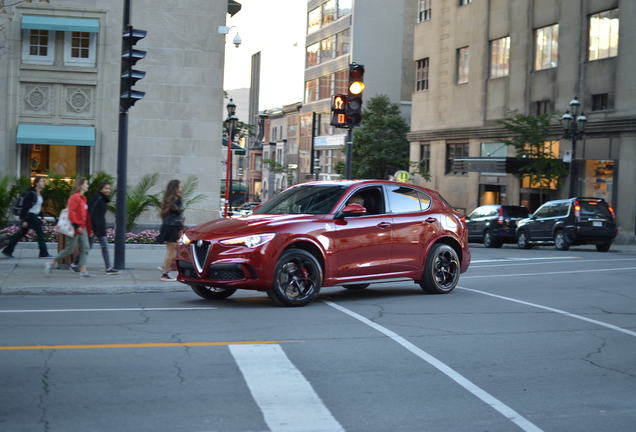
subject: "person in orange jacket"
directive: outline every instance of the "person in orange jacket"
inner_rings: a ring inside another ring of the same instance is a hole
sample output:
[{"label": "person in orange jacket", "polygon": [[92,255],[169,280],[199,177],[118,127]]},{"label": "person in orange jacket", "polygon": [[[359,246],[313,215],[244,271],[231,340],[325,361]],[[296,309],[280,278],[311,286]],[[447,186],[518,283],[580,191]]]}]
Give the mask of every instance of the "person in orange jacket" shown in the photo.
[{"label": "person in orange jacket", "polygon": [[53,265],[59,263],[59,260],[72,254],[79,241],[79,257],[80,275],[83,277],[93,277],[87,272],[86,263],[89,247],[89,243],[88,239],[91,234],[91,227],[85,194],[88,189],[88,183],[86,178],[82,177],[77,177],[73,187],[72,194],[69,198],[67,205],[69,219],[75,229],[75,236],[66,238],[66,248],[62,251],[51,261],[45,264],[45,273],[49,274]]}]

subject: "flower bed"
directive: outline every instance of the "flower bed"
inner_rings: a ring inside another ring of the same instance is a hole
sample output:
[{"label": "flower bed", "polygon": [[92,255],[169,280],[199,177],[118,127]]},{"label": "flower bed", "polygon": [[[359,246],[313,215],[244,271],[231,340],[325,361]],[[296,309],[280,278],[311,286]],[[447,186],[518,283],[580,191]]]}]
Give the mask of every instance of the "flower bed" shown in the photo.
[{"label": "flower bed", "polygon": [[[125,236],[127,244],[158,244],[155,238],[159,235],[159,230],[145,230],[138,233],[127,232]],[[43,223],[43,230],[46,243],[47,242],[57,242],[57,234],[54,230],[54,224]],[[13,225],[0,229],[0,235],[7,235],[11,236],[18,232],[19,226]],[[34,242],[38,240],[34,230],[29,230],[25,238],[21,239],[23,241]],[[115,239],[115,230],[112,228],[107,228],[107,238],[109,243],[114,243]]]}]

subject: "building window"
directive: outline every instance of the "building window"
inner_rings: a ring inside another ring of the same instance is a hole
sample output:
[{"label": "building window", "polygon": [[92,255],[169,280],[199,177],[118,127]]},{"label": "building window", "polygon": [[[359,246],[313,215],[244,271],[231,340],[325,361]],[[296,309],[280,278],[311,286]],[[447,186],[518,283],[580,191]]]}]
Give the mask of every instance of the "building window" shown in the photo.
[{"label": "building window", "polygon": [[46,30],[25,30],[23,33],[23,62],[27,63],[46,64],[53,64],[54,60],[54,50],[55,32]]},{"label": "building window", "polygon": [[448,143],[446,150],[446,175],[464,175],[467,173],[463,171],[456,171],[454,167],[454,160],[458,158],[468,157],[468,151],[469,143]]},{"label": "building window", "polygon": [[541,115],[548,114],[552,113],[552,105],[550,100],[539,100],[541,101],[537,101],[533,102],[534,108],[533,110],[535,115]]},{"label": "building window", "polygon": [[334,94],[342,94],[347,93],[348,87],[348,69],[337,71],[334,75]]},{"label": "building window", "polygon": [[322,4],[322,25],[324,26],[336,20],[337,18],[337,11],[336,0],[329,0]]},{"label": "building window", "polygon": [[338,18],[351,14],[352,4],[352,0],[338,0]]},{"label": "building window", "polygon": [[456,79],[457,84],[468,83],[469,73],[469,62],[470,54],[469,47],[463,47],[458,49],[457,48],[456,59],[457,69],[456,73],[457,81]]},{"label": "building window", "polygon": [[490,44],[491,52],[491,56],[490,77],[495,78],[504,77],[509,75],[509,66],[510,44],[510,37],[504,37],[496,40],[492,40]]},{"label": "building window", "polygon": [[432,0],[418,0],[418,8],[417,21],[418,23],[432,19],[431,18],[431,6]]},{"label": "building window", "polygon": [[428,90],[429,86],[429,58],[424,58],[416,61],[416,91],[418,92]]},{"label": "building window", "polygon": [[335,58],[336,50],[336,37],[335,35],[322,40],[321,39],[320,46],[320,62],[324,62],[328,59],[332,59]]},{"label": "building window", "polygon": [[65,32],[64,64],[91,66],[95,64],[96,37],[96,33],[80,32]]},{"label": "building window", "polygon": [[420,144],[420,162],[419,171],[421,175],[430,175],[430,160],[431,156],[430,151],[430,144]]},{"label": "building window", "polygon": [[595,14],[589,16],[589,41],[588,58],[590,61],[617,56],[618,50],[619,28],[619,18],[618,9],[614,9]]},{"label": "building window", "polygon": [[305,103],[317,101],[318,99],[318,79],[314,79],[312,80],[306,81],[305,86]]},{"label": "building window", "polygon": [[307,31],[308,34],[315,32],[321,28],[321,9],[322,8],[318,7],[308,12]]},{"label": "building window", "polygon": [[481,148],[480,153],[481,157],[496,158],[503,158],[507,157],[507,144],[500,142],[481,142]]},{"label": "building window", "polygon": [[593,94],[592,97],[592,111],[601,111],[606,110],[610,108],[609,101],[609,97],[608,93],[605,93],[601,94]]},{"label": "building window", "polygon": [[332,75],[326,75],[319,78],[319,94],[318,99],[327,99],[331,97],[332,91]]},{"label": "building window", "polygon": [[349,54],[350,50],[350,31],[348,28],[347,30],[340,32],[336,34],[336,56],[340,56],[342,55]]},{"label": "building window", "polygon": [[309,66],[313,66],[319,64],[319,50],[320,44],[316,43],[311,45],[306,48],[306,65]]},{"label": "building window", "polygon": [[462,6],[467,5],[472,3],[472,0],[459,0],[459,6]]},{"label": "building window", "polygon": [[545,27],[535,30],[535,70],[541,70],[558,67],[558,23],[550,26]]}]

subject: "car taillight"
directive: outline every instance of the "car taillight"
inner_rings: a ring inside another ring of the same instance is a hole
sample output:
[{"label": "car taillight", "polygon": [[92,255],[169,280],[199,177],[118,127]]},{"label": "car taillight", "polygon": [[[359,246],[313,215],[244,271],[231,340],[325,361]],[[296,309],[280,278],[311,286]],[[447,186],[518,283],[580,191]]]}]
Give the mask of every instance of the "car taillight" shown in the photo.
[{"label": "car taillight", "polygon": [[578,201],[575,201],[574,204],[574,214],[577,221],[579,221],[581,212],[581,207]]},{"label": "car taillight", "polygon": [[466,218],[467,217],[463,216],[461,218],[460,216],[460,221],[464,223],[466,223]]},{"label": "car taillight", "polygon": [[503,209],[501,206],[498,211],[499,213],[497,222],[499,225],[503,225],[504,224]]},{"label": "car taillight", "polygon": [[608,206],[609,210],[610,211],[613,218],[615,219],[615,213],[613,208],[611,207],[613,206]]}]

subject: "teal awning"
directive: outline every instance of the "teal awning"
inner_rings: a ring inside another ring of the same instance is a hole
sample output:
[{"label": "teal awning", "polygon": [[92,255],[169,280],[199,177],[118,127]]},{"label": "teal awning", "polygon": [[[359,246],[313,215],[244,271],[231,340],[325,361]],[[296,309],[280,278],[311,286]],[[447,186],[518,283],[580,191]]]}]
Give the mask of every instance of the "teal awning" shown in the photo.
[{"label": "teal awning", "polygon": [[99,20],[95,19],[73,18],[42,16],[35,16],[25,15],[22,16],[21,25],[22,29],[52,30],[55,31],[70,31],[96,33],[99,33]]},{"label": "teal awning", "polygon": [[16,143],[21,144],[58,145],[83,146],[95,146],[95,128],[86,126],[63,126],[51,125],[29,124],[18,124]]},{"label": "teal awning", "polygon": [[[245,155],[247,150],[234,142],[232,142],[232,149],[235,155]],[[224,137],[222,141],[222,145],[227,148],[227,138]]]}]

